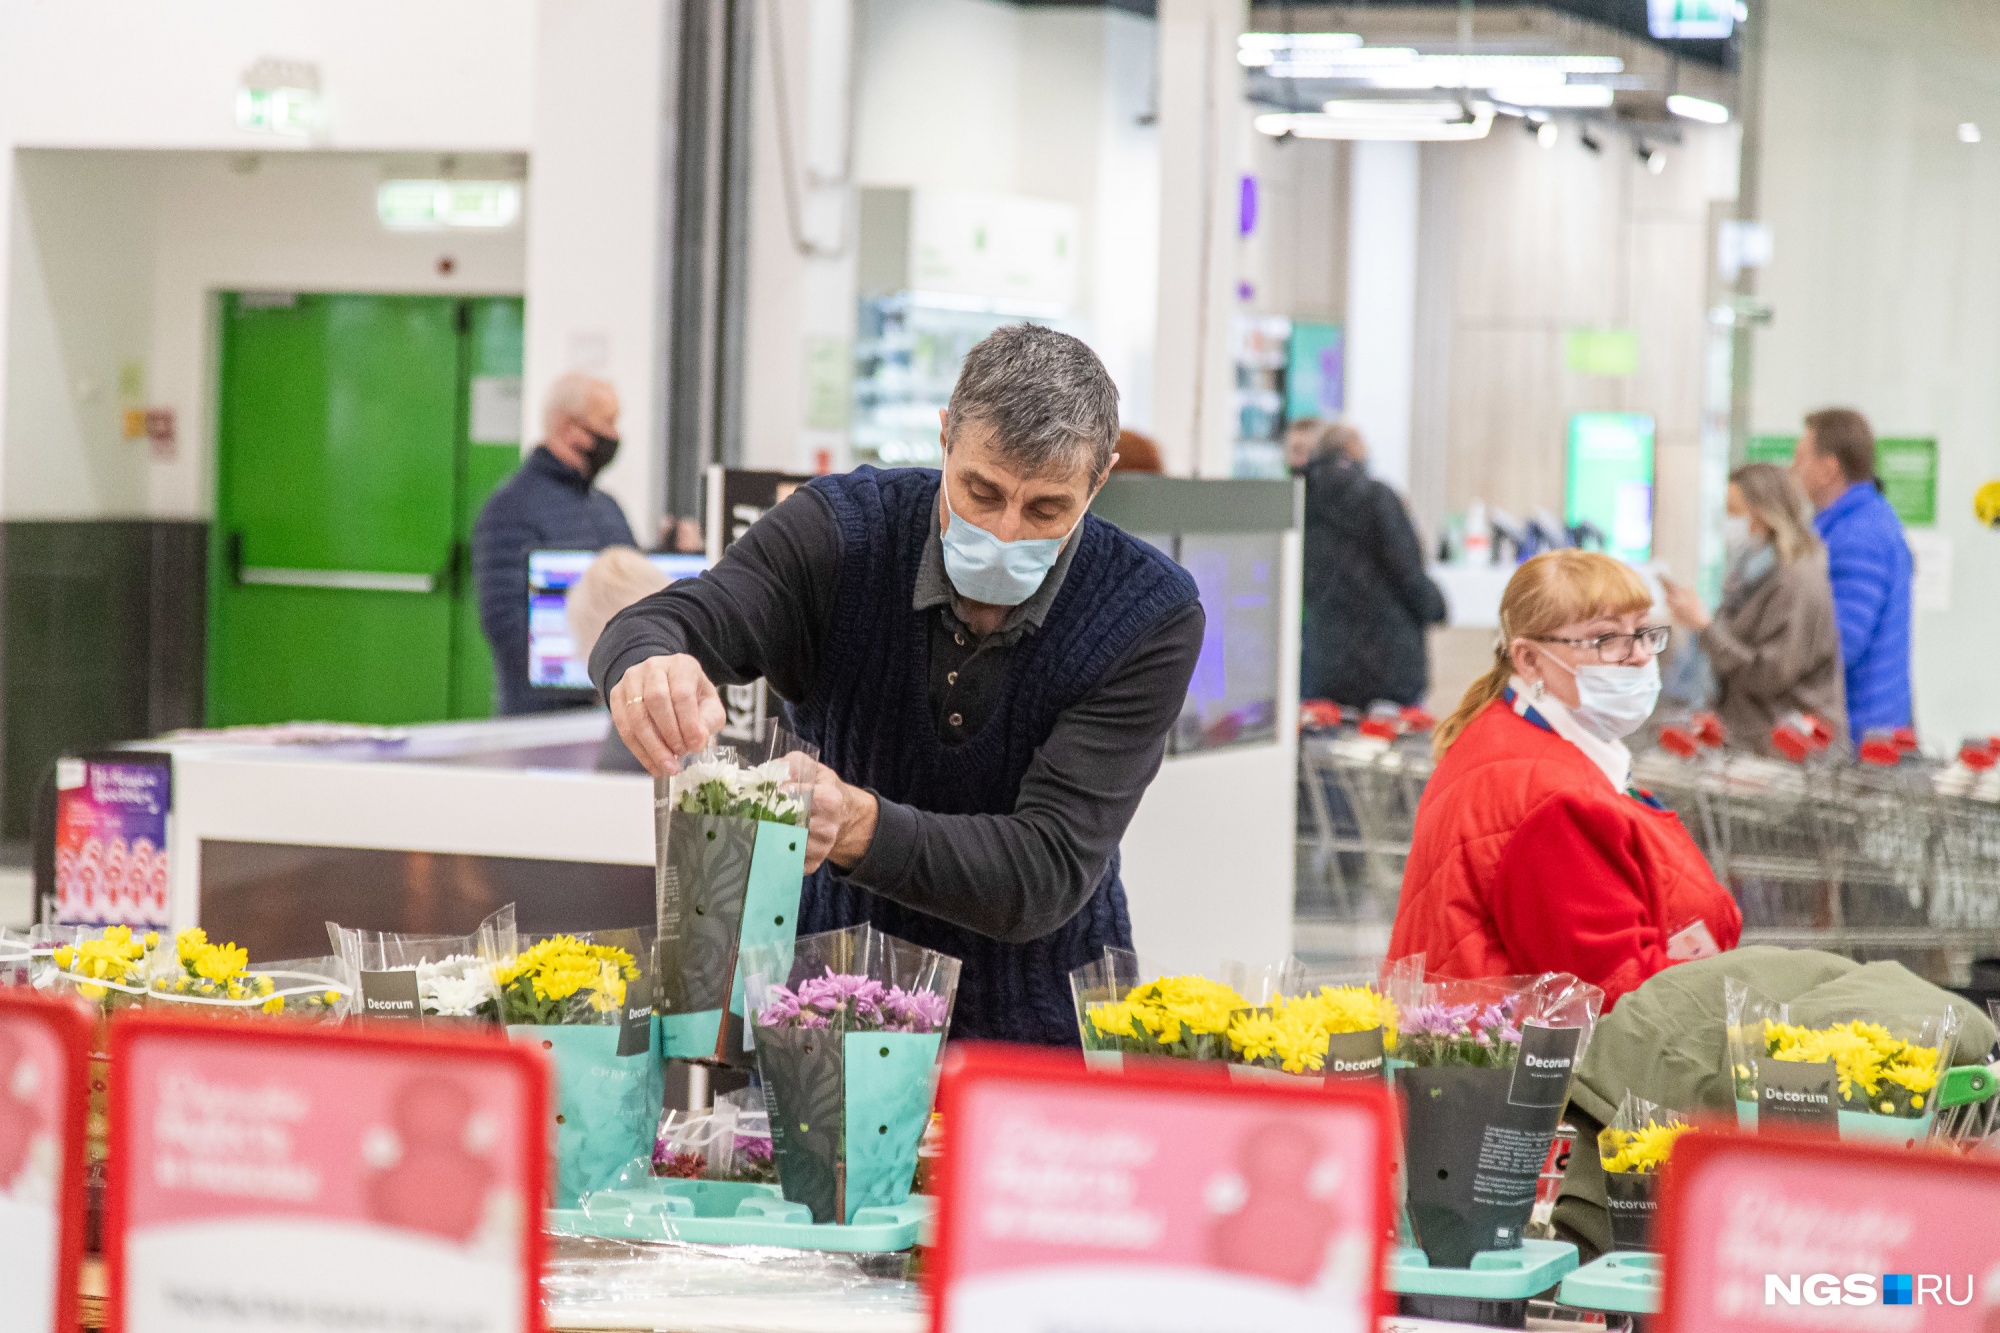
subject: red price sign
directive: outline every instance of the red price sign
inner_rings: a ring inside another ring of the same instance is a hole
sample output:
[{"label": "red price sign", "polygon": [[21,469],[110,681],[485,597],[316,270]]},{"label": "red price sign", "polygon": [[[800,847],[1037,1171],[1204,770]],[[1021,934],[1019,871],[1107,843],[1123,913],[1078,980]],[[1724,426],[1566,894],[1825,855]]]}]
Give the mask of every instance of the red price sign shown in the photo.
[{"label": "red price sign", "polygon": [[929,1269],[934,1329],[941,1333],[1051,1333],[1059,1328],[1114,1327],[1190,1333],[1213,1329],[1309,1327],[1329,1333],[1364,1333],[1386,1309],[1380,1286],[1383,1239],[1389,1227],[1389,1105],[1379,1085],[1294,1082],[1234,1083],[1163,1062],[1112,1073],[1086,1071],[1074,1055],[970,1045],[948,1057],[941,1096],[947,1135],[936,1246]]},{"label": "red price sign", "polygon": [[0,1294],[6,1328],[44,1333],[77,1328],[79,1267],[84,1235],[83,1146],[86,1108],[87,1022],[75,1008],[17,990],[0,990]]},{"label": "red price sign", "polygon": [[1660,1328],[1667,1333],[1809,1333],[1813,1330],[1895,1329],[1903,1333],[1983,1333],[2000,1328],[2000,1165],[1947,1153],[1868,1147],[1815,1140],[1702,1133],[1681,1141],[1669,1166],[1656,1233],[1663,1252],[1664,1292]]},{"label": "red price sign", "polygon": [[105,1242],[114,1333],[240,1333],[278,1329],[292,1333],[427,1330],[456,1333],[538,1333],[542,1206],[546,1163],[546,1072],[536,1053],[504,1043],[426,1031],[328,1031],[284,1024],[173,1019],[144,1015],[116,1024],[111,1043],[113,1124]]}]

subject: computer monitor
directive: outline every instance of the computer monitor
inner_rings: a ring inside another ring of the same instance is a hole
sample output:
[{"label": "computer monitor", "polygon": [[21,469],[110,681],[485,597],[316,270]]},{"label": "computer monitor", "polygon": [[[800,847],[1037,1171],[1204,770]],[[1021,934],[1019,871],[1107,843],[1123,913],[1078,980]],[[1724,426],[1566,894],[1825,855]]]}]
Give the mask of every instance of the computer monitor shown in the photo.
[{"label": "computer monitor", "polygon": [[[576,654],[567,616],[567,594],[599,553],[587,550],[536,550],[529,553],[529,679],[534,688],[554,690],[587,690],[591,688],[586,662]],[[698,576],[709,567],[704,555],[650,554],[645,557],[671,581]]]}]

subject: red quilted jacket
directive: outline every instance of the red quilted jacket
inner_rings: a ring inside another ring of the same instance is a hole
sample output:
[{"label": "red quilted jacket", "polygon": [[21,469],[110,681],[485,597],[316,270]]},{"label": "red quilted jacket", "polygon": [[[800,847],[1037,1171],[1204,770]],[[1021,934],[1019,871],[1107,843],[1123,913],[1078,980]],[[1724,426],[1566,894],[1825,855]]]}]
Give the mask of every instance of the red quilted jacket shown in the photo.
[{"label": "red quilted jacket", "polygon": [[1421,799],[1388,957],[1425,953],[1427,971],[1460,978],[1565,971],[1605,990],[1606,1007],[1673,962],[1735,947],[1741,935],[1740,911],[1676,816],[1614,790],[1602,771],[1578,748],[1500,701],[1481,712],[1445,752]]}]

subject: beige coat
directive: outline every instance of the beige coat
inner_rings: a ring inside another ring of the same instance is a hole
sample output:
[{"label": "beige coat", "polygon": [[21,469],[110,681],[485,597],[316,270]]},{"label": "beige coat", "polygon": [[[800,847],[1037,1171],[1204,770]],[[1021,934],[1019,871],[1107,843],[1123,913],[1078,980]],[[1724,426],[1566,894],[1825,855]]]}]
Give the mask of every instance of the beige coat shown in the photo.
[{"label": "beige coat", "polygon": [[1847,735],[1845,697],[1838,634],[1824,550],[1816,550],[1787,565],[1780,565],[1753,586],[1727,594],[1709,627],[1698,636],[1717,681],[1716,711],[1727,729],[1731,746],[1773,754],[1770,736],[1773,727],[1790,712],[1806,712],[1827,721],[1838,738]]}]

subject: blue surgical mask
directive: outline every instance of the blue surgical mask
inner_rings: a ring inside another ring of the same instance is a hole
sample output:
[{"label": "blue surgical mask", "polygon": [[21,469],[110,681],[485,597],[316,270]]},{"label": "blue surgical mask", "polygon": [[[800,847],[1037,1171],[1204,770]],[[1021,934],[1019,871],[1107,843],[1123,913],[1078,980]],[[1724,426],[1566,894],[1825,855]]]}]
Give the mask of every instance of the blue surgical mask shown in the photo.
[{"label": "blue surgical mask", "polygon": [[941,538],[947,576],[960,595],[974,602],[1011,607],[1025,602],[1038,591],[1076,525],[1061,537],[1003,541],[951,510],[947,478],[940,481],[950,521]]}]

